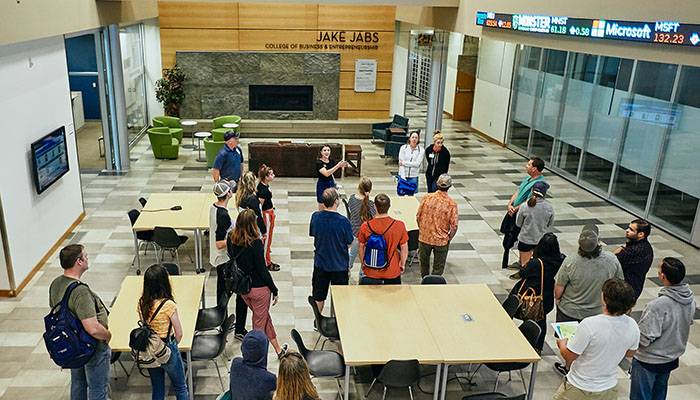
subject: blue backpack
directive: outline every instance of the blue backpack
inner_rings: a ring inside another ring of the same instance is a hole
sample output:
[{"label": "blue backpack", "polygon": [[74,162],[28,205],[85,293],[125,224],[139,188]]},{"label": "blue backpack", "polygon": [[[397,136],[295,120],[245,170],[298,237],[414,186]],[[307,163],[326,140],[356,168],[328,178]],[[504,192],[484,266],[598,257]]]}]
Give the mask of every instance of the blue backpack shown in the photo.
[{"label": "blue backpack", "polygon": [[390,229],[396,220],[393,220],[386,230],[381,234],[376,233],[371,227],[368,221],[367,225],[371,233],[365,245],[364,261],[364,265],[369,268],[376,269],[383,269],[387,267],[391,257],[388,253],[388,245],[383,235]]},{"label": "blue backpack", "polygon": [[69,310],[68,301],[73,290],[85,283],[79,282],[73,282],[68,286],[60,303],[56,304],[44,319],[45,326],[44,341],[48,352],[52,360],[59,366],[63,368],[81,368],[89,361],[95,352],[98,341],[87,333],[80,320]]}]

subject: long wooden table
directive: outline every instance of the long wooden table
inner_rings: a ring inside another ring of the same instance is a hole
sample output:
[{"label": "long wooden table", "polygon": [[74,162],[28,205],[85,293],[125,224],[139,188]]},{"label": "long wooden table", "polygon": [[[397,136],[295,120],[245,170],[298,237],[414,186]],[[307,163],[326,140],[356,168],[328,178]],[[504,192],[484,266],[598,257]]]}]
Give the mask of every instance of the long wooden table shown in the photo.
[{"label": "long wooden table", "polygon": [[[181,351],[186,352],[188,366],[187,373],[188,386],[190,399],[193,399],[193,382],[191,362],[191,351],[200,301],[203,295],[205,276],[171,276],[171,280],[174,298],[177,304],[178,314],[183,330],[182,340],[178,343],[178,347]],[[138,318],[137,305],[142,293],[143,281],[143,276],[127,276],[123,281],[115,302],[111,309],[109,317],[109,328],[112,335],[110,346],[113,352],[130,352],[129,341],[130,332],[138,326]]]},{"label": "long wooden table", "polygon": [[[202,253],[202,231],[209,229],[209,215],[212,204],[216,201],[216,197],[211,193],[193,193],[171,192],[169,193],[157,193],[151,194],[133,227],[134,231],[152,230],[156,227],[168,227],[183,230],[193,230],[195,237],[195,256],[196,272],[204,272]],[[134,236],[137,258],[137,266],[140,270],[140,259],[138,253],[138,240]],[[174,206],[179,206],[183,209],[175,211],[170,210]]]},{"label": "long wooden table", "polygon": [[[537,362],[540,358],[505,312],[488,287],[483,284],[465,285],[331,286],[333,306],[337,320],[346,367],[345,384],[345,400],[349,394],[349,367],[355,365],[382,364],[394,359],[417,359],[421,364],[437,364],[434,400],[441,391],[444,400],[449,365],[459,364],[493,362],[521,362],[534,363],[527,398],[532,399]],[[464,314],[470,315],[472,321],[465,321]]]},{"label": "long wooden table", "polygon": [[[428,285],[412,286],[413,295],[443,358],[442,392],[441,399],[445,399],[448,370],[450,365],[463,364],[509,362],[519,362],[532,363],[532,371],[529,384],[528,400],[533,396],[537,362],[541,359],[504,310],[486,284],[468,284],[466,285]],[[469,315],[471,321],[465,321],[465,314]]]}]

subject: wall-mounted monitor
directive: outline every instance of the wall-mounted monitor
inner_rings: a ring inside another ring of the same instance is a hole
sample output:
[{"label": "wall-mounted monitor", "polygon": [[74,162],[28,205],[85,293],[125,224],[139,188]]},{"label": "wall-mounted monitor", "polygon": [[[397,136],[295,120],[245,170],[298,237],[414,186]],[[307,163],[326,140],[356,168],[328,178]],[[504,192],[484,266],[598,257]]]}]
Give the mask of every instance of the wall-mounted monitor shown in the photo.
[{"label": "wall-mounted monitor", "polygon": [[31,144],[31,158],[33,166],[33,171],[36,190],[39,195],[69,171],[65,127],[62,126]]}]

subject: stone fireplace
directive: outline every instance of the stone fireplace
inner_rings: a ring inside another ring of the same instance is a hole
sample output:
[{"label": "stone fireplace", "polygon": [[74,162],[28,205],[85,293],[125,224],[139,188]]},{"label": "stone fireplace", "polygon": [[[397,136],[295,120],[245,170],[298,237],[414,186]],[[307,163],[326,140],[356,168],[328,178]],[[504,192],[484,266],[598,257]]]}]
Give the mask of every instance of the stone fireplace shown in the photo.
[{"label": "stone fireplace", "polygon": [[227,114],[239,115],[246,119],[305,119],[334,120],[338,118],[340,55],[336,53],[284,53],[262,52],[178,52],[176,54],[177,65],[188,75],[185,84],[186,97],[181,108],[181,115],[186,118],[211,118]]}]

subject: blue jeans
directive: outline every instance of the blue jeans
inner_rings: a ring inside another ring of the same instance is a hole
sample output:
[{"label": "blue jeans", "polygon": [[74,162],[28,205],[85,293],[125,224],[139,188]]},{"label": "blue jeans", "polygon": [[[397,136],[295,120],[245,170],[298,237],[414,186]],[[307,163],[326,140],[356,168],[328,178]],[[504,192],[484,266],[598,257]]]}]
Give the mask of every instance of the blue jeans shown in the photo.
[{"label": "blue jeans", "polygon": [[105,342],[99,342],[93,356],[86,365],[80,368],[71,369],[71,400],[106,400],[108,397],[108,389],[110,370],[111,349]]},{"label": "blue jeans", "polygon": [[666,399],[668,383],[670,372],[661,373],[657,373],[647,370],[634,358],[632,362],[631,375],[630,400],[662,400]]},{"label": "blue jeans", "polygon": [[[358,255],[359,251],[359,242],[357,237],[355,237],[349,249],[349,260],[350,258],[349,270],[351,270]],[[361,278],[364,277],[364,273],[362,267],[362,260],[360,260],[359,275],[359,279],[363,279]]]},{"label": "blue jeans", "polygon": [[186,382],[185,373],[182,358],[176,342],[173,340],[167,344],[171,351],[171,356],[167,363],[158,368],[149,369],[150,378],[152,387],[152,400],[164,400],[166,395],[165,388],[165,374],[167,374],[175,391],[177,400],[188,400],[188,390]]}]

